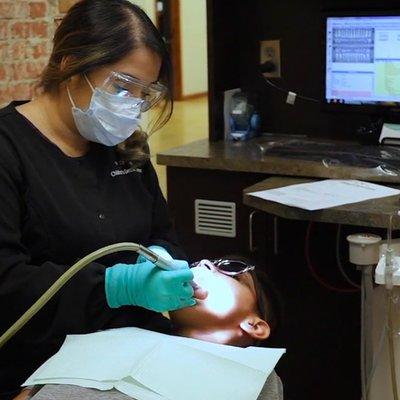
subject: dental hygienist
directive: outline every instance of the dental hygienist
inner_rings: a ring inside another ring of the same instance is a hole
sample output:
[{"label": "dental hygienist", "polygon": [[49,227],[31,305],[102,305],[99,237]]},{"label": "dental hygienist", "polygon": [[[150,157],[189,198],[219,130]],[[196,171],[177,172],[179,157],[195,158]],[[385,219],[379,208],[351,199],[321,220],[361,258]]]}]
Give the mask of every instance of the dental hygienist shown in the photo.
[{"label": "dental hygienist", "polygon": [[156,125],[160,126],[168,120],[172,111],[170,63],[163,39],[142,10],[126,0],[82,0],[71,8],[56,31],[53,50],[48,64],[43,73],[34,100],[27,102],[14,102],[0,110],[0,333],[4,332],[68,267],[87,254],[103,246],[118,242],[135,242],[148,246],[175,264],[176,271],[164,271],[142,258],[137,259],[135,254],[116,253],[90,265],[80,272],[13,338],[0,351],[0,399],[13,398],[26,378],[59,348],[67,334],[92,332],[103,329],[126,326],[145,326],[154,313],[195,305],[194,293],[190,283],[194,276],[185,261],[174,260],[184,257],[176,242],[156,174],[149,160],[146,135],[138,129],[142,113],[156,104],[155,111],[158,115]]}]

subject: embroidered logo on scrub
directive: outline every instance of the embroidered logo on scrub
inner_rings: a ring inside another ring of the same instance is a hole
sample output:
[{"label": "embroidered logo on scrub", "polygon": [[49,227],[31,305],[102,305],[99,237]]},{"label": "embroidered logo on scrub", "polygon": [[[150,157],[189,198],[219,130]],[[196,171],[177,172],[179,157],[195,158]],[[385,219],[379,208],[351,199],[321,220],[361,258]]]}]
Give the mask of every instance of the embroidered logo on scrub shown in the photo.
[{"label": "embroidered logo on scrub", "polygon": [[127,175],[134,172],[141,173],[142,173],[142,169],[140,168],[131,167],[129,168],[121,168],[122,165],[121,164],[123,163],[115,162],[115,165],[120,167],[120,169],[116,169],[110,172],[111,177],[115,177],[123,175]]}]

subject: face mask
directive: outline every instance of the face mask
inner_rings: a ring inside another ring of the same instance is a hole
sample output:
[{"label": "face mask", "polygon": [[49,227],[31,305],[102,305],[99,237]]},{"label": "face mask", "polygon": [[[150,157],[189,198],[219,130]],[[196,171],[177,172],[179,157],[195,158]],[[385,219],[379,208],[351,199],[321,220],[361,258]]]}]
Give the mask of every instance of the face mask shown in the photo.
[{"label": "face mask", "polygon": [[67,85],[67,92],[72,105],[72,113],[77,128],[80,134],[87,140],[109,146],[114,146],[124,141],[130,137],[139,126],[141,114],[140,111],[143,100],[139,98],[129,97],[121,97],[117,95],[108,93],[100,88],[94,89],[85,74],[85,77],[93,92],[89,107],[84,111],[76,107]]}]

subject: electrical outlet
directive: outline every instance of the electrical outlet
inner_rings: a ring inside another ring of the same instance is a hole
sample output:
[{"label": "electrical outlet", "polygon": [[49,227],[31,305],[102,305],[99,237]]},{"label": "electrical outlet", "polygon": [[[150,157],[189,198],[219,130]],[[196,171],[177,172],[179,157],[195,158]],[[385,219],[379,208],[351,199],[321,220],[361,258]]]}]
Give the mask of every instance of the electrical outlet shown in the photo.
[{"label": "electrical outlet", "polygon": [[281,78],[281,63],[280,44],[280,40],[266,40],[260,42],[260,62],[262,66],[262,71],[264,76],[270,78]]}]

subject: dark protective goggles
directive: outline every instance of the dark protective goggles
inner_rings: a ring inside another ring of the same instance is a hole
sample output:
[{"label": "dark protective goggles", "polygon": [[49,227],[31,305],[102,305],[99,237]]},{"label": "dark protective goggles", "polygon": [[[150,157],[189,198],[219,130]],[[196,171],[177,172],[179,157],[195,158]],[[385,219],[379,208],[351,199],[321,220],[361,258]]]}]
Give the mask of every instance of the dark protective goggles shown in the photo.
[{"label": "dark protective goggles", "polygon": [[136,78],[122,73],[113,71],[104,82],[101,89],[112,95],[116,95],[120,97],[137,98],[143,100],[140,106],[142,112],[148,111],[152,107],[164,98],[167,91],[166,87],[160,83],[155,83],[147,84]]}]

